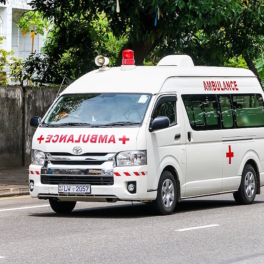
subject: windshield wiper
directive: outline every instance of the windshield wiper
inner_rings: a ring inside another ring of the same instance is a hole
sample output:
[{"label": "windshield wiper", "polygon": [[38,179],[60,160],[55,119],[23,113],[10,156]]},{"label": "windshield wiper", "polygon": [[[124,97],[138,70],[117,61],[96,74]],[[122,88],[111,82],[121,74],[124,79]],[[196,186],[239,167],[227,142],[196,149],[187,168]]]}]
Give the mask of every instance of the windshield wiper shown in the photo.
[{"label": "windshield wiper", "polygon": [[106,124],[95,126],[91,126],[94,127],[102,127],[117,126],[121,126],[134,125],[138,125],[142,123],[136,122],[130,122],[126,121],[128,122],[114,122]]},{"label": "windshield wiper", "polygon": [[47,126],[51,127],[55,127],[70,126],[91,126],[91,124],[89,123],[60,123],[58,124],[46,124]]}]

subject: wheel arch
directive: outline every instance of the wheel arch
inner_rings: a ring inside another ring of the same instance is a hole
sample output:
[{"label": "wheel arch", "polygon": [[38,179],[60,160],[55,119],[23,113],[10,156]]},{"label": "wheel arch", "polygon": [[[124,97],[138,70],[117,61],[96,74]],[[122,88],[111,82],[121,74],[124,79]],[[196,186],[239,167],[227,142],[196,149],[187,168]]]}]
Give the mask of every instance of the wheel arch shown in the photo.
[{"label": "wheel arch", "polygon": [[252,166],[254,169],[256,173],[257,181],[257,190],[256,194],[260,194],[260,178],[259,169],[257,164],[253,159],[249,159],[246,163],[244,167],[248,164]]},{"label": "wheel arch", "polygon": [[242,175],[244,168],[247,164],[250,164],[254,169],[256,173],[257,179],[257,194],[260,194],[260,177],[261,165],[260,160],[256,152],[254,151],[248,151],[244,156],[242,160],[241,165],[240,164],[238,175]]},{"label": "wheel arch", "polygon": [[177,192],[177,201],[179,202],[181,199],[181,194],[180,181],[178,173],[176,169],[171,165],[167,165],[163,170],[162,172],[167,171],[169,171],[173,176],[176,182]]},{"label": "wheel arch", "polygon": [[180,165],[178,161],[175,157],[171,156],[167,156],[162,159],[159,165],[156,173],[157,177],[156,187],[157,189],[161,175],[163,171],[167,171],[171,172],[176,181],[177,185],[177,200],[179,201],[181,197],[182,192],[181,188],[181,184],[185,183],[184,182],[183,175],[185,174],[182,174]]}]

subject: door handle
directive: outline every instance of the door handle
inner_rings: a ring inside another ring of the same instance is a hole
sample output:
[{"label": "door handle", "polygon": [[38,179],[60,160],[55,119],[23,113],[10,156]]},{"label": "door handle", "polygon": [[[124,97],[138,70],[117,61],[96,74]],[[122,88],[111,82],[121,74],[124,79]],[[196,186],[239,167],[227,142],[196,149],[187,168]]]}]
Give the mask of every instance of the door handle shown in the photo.
[{"label": "door handle", "polygon": [[187,133],[189,142],[191,141],[191,132],[189,132]]},{"label": "door handle", "polygon": [[179,132],[178,134],[176,134],[174,138],[175,140],[180,139],[181,135]]}]

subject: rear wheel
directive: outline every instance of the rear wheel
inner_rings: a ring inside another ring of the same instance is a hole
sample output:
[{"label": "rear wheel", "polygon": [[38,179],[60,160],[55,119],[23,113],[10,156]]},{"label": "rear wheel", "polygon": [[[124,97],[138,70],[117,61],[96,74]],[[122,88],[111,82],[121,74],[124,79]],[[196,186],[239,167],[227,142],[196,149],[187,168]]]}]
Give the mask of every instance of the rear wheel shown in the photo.
[{"label": "rear wheel", "polygon": [[171,214],[174,210],[176,205],[177,195],[177,189],[176,182],[172,174],[168,171],[164,171],[161,176],[160,179],[158,187],[157,198],[152,203],[151,201],[151,205],[155,211],[159,214],[166,215]]},{"label": "rear wheel", "polygon": [[253,203],[254,200],[256,195],[257,185],[257,180],[256,173],[253,167],[249,164],[247,164],[244,168],[242,175],[240,187],[239,187],[238,191],[233,194],[235,200],[237,204],[242,205],[250,204]]},{"label": "rear wheel", "polygon": [[49,201],[50,205],[54,212],[61,214],[67,214],[71,213],[74,208],[76,204],[76,202],[68,202],[56,200],[52,198],[50,198]]}]

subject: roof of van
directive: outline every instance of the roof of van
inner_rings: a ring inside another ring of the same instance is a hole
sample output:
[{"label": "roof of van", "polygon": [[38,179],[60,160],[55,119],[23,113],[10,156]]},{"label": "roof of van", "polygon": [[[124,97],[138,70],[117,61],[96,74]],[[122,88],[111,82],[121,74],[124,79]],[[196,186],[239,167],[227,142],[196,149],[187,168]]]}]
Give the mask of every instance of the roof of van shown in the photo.
[{"label": "roof of van", "polygon": [[198,66],[190,67],[168,66],[138,66],[134,69],[125,71],[121,70],[121,67],[114,67],[109,70],[103,71],[95,70],[86,74],[77,80],[62,92],[62,94],[91,93],[121,93],[119,92],[128,93],[146,93],[155,94],[159,92],[166,79],[170,77],[243,77],[256,77],[250,70],[240,68],[220,67],[202,67]]}]

